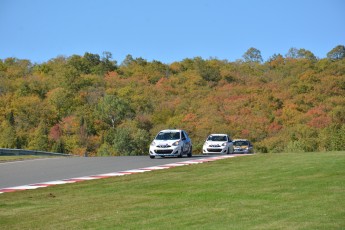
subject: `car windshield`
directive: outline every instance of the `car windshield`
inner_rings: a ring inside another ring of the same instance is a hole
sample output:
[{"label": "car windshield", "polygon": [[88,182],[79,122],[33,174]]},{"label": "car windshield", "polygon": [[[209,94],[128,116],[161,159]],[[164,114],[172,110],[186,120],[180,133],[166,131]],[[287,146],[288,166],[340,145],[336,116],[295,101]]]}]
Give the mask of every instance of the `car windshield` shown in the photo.
[{"label": "car windshield", "polygon": [[156,140],[179,140],[180,138],[180,132],[161,132],[156,136]]},{"label": "car windshield", "polygon": [[249,145],[248,141],[235,141],[234,144],[236,146],[245,146]]},{"label": "car windshield", "polygon": [[211,136],[213,135],[209,136],[207,140],[210,141],[227,141],[227,137],[225,136]]}]

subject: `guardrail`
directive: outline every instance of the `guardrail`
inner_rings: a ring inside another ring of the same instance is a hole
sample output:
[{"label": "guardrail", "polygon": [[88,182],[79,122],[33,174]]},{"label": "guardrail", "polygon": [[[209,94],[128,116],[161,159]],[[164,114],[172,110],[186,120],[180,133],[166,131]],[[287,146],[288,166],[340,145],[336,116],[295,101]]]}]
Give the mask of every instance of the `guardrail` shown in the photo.
[{"label": "guardrail", "polygon": [[14,149],[10,149],[0,148],[0,156],[5,156],[22,155],[38,155],[55,156],[74,156],[70,154],[58,153],[49,152],[41,151],[32,150]]}]

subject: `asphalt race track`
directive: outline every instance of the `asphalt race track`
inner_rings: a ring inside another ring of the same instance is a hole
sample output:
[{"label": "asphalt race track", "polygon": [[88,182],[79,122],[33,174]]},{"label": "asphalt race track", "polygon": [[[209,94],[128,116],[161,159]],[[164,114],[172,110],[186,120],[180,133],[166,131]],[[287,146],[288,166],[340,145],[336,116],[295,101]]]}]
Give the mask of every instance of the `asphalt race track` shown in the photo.
[{"label": "asphalt race track", "polygon": [[62,180],[75,177],[82,177],[101,174],[136,169],[153,166],[157,166],[166,164],[202,159],[215,156],[194,156],[190,158],[185,157],[181,158],[163,158],[157,157],[154,159],[150,159],[149,156],[134,156],[112,157],[70,157],[48,158],[0,163],[0,189],[5,188],[45,182],[50,181]]}]

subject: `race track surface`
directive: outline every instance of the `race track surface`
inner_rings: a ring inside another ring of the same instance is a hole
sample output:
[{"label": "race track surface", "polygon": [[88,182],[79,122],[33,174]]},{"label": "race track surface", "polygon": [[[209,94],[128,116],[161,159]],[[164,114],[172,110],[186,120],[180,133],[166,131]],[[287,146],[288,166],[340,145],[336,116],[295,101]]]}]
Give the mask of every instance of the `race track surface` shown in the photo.
[{"label": "race track surface", "polygon": [[[67,180],[71,178],[85,177],[95,175],[105,174],[109,173],[120,172],[137,169],[141,169],[149,167],[166,165],[175,163],[203,161],[218,158],[214,156],[203,156],[194,156],[190,158],[162,158],[158,157],[154,159],[150,159],[149,156],[131,156],[109,157],[72,157],[48,158],[1,163],[0,164],[0,190],[11,187],[35,184],[39,184],[45,182],[63,180]],[[235,155],[227,156],[230,157],[234,157]]]}]

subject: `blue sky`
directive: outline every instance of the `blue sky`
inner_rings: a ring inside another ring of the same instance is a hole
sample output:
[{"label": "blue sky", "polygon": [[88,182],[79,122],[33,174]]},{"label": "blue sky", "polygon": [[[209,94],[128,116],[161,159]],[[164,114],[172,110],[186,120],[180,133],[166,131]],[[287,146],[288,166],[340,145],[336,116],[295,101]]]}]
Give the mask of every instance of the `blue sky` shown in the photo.
[{"label": "blue sky", "polygon": [[33,0],[0,0],[0,59],[11,57],[30,60],[34,63],[42,63],[61,55],[68,57],[74,54],[82,55],[86,52],[102,55],[103,51],[111,52],[114,58],[119,64],[123,61],[127,54],[131,54],[134,58],[141,57],[149,61],[156,60],[166,63],[170,63],[188,58],[201,57],[205,59],[214,58],[231,61],[241,59],[243,54],[251,47],[260,50],[264,61],[275,53],[285,55],[291,47],[308,49],[320,58],[325,58],[327,53],[337,45],[345,45],[345,0],[339,0],[191,0]]}]

